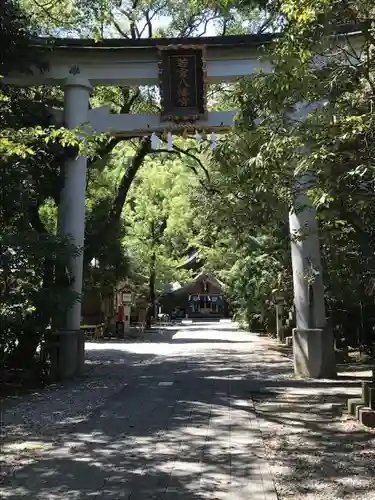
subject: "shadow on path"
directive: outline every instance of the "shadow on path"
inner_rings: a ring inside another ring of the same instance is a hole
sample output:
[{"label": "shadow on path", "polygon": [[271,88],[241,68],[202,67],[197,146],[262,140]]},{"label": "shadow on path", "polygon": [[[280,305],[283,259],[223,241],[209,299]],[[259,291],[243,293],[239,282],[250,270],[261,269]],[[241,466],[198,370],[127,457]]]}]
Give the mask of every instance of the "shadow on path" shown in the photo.
[{"label": "shadow on path", "polygon": [[[267,342],[249,334],[238,334],[237,339],[247,335],[246,340],[224,339],[237,332],[213,326],[206,336],[202,330],[189,331],[184,327],[183,335],[175,339],[176,331],[163,334],[164,341],[154,341],[151,336],[146,343],[88,346],[88,359],[93,367],[84,381],[76,387],[62,388],[41,399],[39,406],[44,412],[40,426],[31,425],[27,416],[16,409],[34,411],[38,404],[28,401],[12,409],[4,418],[4,454],[14,455],[18,435],[17,470],[4,479],[3,497],[11,499],[129,499],[187,499],[276,500],[265,459],[266,452],[276,476],[280,499],[288,498],[291,491],[300,499],[315,499],[324,490],[326,499],[374,499],[375,487],[375,465],[372,436],[354,426],[350,429],[341,426],[340,410],[347,395],[347,384],[329,381],[316,382],[292,380],[290,360],[267,350]],[[66,411],[70,401],[80,407]],[[266,444],[265,451],[258,421]],[[358,388],[353,385],[353,394],[357,394]],[[193,342],[202,337],[204,342]]]}]

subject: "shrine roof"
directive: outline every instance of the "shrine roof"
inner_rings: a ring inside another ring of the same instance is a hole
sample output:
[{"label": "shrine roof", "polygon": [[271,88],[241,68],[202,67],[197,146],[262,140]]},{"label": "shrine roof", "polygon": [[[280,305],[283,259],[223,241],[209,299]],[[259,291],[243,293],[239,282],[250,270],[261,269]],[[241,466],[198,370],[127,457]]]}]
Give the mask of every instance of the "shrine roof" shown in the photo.
[{"label": "shrine roof", "polygon": [[180,295],[184,293],[187,293],[190,288],[200,281],[204,280],[209,282],[214,285],[220,287],[218,288],[224,289],[225,285],[223,282],[218,279],[213,275],[205,272],[201,272],[196,276],[192,279],[178,288],[169,291],[164,293],[163,296]]},{"label": "shrine roof", "polygon": [[[253,47],[255,48],[273,41],[280,37],[280,33],[272,34],[268,33],[262,34],[232,35],[220,36],[177,38],[142,38],[138,39],[110,38],[98,41],[93,39],[67,38],[48,38],[50,37],[31,39],[31,45],[35,47],[72,50],[73,49],[122,49],[126,48],[137,49],[152,49],[159,46],[178,45],[193,45],[210,47],[215,48],[239,48],[244,47],[249,48]],[[333,36],[352,36],[359,35],[361,32],[359,25],[347,24],[333,27],[331,32]]]}]

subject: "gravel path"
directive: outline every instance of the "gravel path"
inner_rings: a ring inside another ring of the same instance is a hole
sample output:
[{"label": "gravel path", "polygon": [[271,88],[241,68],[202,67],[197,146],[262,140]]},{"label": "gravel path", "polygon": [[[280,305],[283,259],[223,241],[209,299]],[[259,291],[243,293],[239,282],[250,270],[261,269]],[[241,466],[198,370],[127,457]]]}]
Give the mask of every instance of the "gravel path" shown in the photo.
[{"label": "gravel path", "polygon": [[[275,483],[279,500],[375,500],[375,434],[367,431],[343,415],[346,398],[359,395],[358,383],[325,381],[313,382],[293,380],[291,357],[279,352],[276,342],[265,338],[253,337],[251,342],[239,342],[231,347],[231,355],[235,361],[238,379],[246,384],[249,395],[253,400],[265,447],[267,458]],[[2,413],[2,433],[3,445],[0,460],[1,472],[0,481],[31,463],[46,453],[58,435],[65,435],[115,398],[124,386],[124,381],[138,380],[151,365],[174,361],[190,353],[198,357],[209,351],[218,380],[221,368],[228,360],[220,352],[220,344],[193,344],[182,337],[175,344],[154,335],[150,342],[131,344],[87,344],[88,373],[83,380],[62,386],[50,387],[45,391],[7,402]]]},{"label": "gravel path", "polygon": [[[360,393],[359,384],[347,381],[327,381],[311,382],[286,380],[280,383],[268,382],[259,392],[252,395],[265,446],[267,458],[277,491],[279,500],[375,500],[375,430],[366,429],[346,415],[345,408],[348,397],[358,397]],[[275,357],[281,359],[283,363],[289,359],[291,368],[290,355],[273,354],[277,345],[275,341],[268,341],[269,349],[265,358],[265,367],[270,365]],[[274,375],[279,370],[275,368]]]},{"label": "gravel path", "polygon": [[297,395],[283,394],[277,397],[256,400],[257,415],[260,419],[262,433],[268,460],[280,500],[288,499],[299,500],[375,500],[375,436],[359,428],[358,424],[341,417],[338,409],[332,406],[332,396],[321,394],[312,396],[306,393]]},{"label": "gravel path", "polygon": [[86,343],[86,374],[82,379],[57,385],[52,385],[43,390],[26,395],[7,399],[1,404],[0,427],[0,436],[2,444],[0,458],[0,485],[5,482],[7,477],[27,465],[33,463],[48,447],[45,442],[58,436],[63,435],[75,425],[86,420],[88,416],[104,406],[106,402],[123,388],[124,380],[139,377],[141,373],[156,357],[151,354],[135,353],[137,344],[106,344]]}]

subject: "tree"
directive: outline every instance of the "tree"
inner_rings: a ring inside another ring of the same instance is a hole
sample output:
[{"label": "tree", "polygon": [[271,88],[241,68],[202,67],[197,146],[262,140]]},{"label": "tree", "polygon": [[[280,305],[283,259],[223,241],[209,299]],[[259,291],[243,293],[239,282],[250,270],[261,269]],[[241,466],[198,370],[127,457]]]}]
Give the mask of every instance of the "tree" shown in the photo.
[{"label": "tree", "polygon": [[[37,90],[19,90],[0,85],[0,110],[1,124],[0,147],[0,166],[2,173],[0,215],[2,231],[0,238],[0,277],[1,297],[0,312],[2,320],[1,339],[2,364],[25,368],[33,363],[33,355],[52,318],[56,318],[78,298],[69,293],[65,285],[54,280],[55,265],[65,267],[71,254],[77,251],[70,242],[46,231],[40,217],[39,208],[51,195],[45,188],[55,180],[58,159],[63,146],[75,146],[75,138],[64,130],[49,128],[49,118],[44,107],[37,104]],[[29,37],[28,20],[15,2],[8,0],[2,4],[1,48],[6,50],[1,52],[0,68],[3,74],[14,69],[24,70],[28,63],[35,62],[35,56],[27,50]]]},{"label": "tree", "polygon": [[127,226],[127,234],[124,242],[135,271],[147,277],[149,285],[148,297],[149,301],[148,322],[155,315],[157,295],[161,293],[166,284],[172,281],[177,281],[186,278],[187,273],[177,269],[178,264],[188,248],[191,239],[192,213],[187,194],[189,190],[194,188],[197,183],[196,177],[189,173],[181,160],[169,158],[165,152],[146,166],[137,179],[137,183],[132,187],[124,216]]},{"label": "tree", "polygon": [[[373,273],[373,253],[370,248],[373,237],[372,155],[373,121],[373,47],[371,4],[339,3],[329,0],[320,2],[297,2],[271,3],[271,10],[283,20],[283,34],[266,52],[275,67],[272,74],[259,73],[243,80],[237,87],[236,107],[241,108],[240,121],[243,125],[219,147],[219,151],[211,157],[210,173],[215,182],[217,201],[214,211],[222,201],[223,225],[230,223],[245,254],[246,245],[263,235],[271,244],[270,249],[266,247],[268,258],[262,257],[267,269],[271,269],[270,257],[281,251],[275,270],[281,262],[286,285],[291,282],[289,267],[286,224],[288,211],[292,203],[291,181],[295,174],[313,173],[317,182],[309,194],[318,211],[325,273],[326,297],[331,317],[336,321],[338,340],[342,334],[350,343],[359,340],[349,330],[357,330],[359,325],[366,335],[362,342],[371,343],[373,320],[366,310],[372,301],[367,294],[369,280]],[[337,24],[350,21],[361,33],[363,45],[360,60],[352,40],[339,34],[349,27],[341,27]],[[324,106],[317,106],[303,119],[292,118],[291,112],[301,104],[315,101],[326,102]],[[271,300],[275,280],[271,280],[259,296],[263,305]],[[354,324],[336,314],[340,308],[354,319]],[[240,297],[246,293],[244,284]],[[321,60],[320,66],[312,63]]]},{"label": "tree", "polygon": [[[233,32],[244,32],[248,28],[243,24],[250,9],[238,12],[224,2],[215,3],[209,0],[182,2],[161,1],[145,2],[140,0],[128,1],[79,1],[71,0],[67,3],[59,1],[53,4],[46,4],[29,0],[23,0],[23,4],[28,8],[35,25],[41,26],[41,33],[59,34],[101,38],[114,36],[135,39],[145,36],[151,37],[160,36],[202,36],[210,28],[222,33]],[[151,153],[149,140],[142,139],[131,142],[136,146],[131,162],[125,162],[126,168],[119,182],[111,203],[107,205],[107,217],[102,213],[105,205],[101,204],[97,222],[90,226],[96,230],[87,233],[85,244],[85,258],[86,266],[95,257],[97,241],[109,241],[117,236],[121,214],[130,186],[147,156]],[[152,88],[142,92],[138,89],[120,88],[96,88],[92,100],[94,106],[110,104],[112,111],[123,113],[145,111],[158,111],[155,92]],[[89,165],[89,169],[100,168],[109,160],[124,139],[116,137],[101,145]],[[162,24],[162,18],[167,22]]]}]

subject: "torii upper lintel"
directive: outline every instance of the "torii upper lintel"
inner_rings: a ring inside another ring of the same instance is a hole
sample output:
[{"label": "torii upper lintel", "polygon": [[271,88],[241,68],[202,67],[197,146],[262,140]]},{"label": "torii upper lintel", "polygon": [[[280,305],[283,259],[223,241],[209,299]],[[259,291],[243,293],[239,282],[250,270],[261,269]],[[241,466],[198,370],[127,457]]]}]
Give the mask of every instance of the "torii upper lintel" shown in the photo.
[{"label": "torii upper lintel", "polygon": [[[33,40],[29,43],[39,54],[41,59],[49,69],[42,71],[34,67],[30,73],[5,75],[4,82],[21,86],[38,85],[63,85],[64,80],[71,76],[79,76],[88,80],[92,86],[101,85],[139,86],[144,85],[159,85],[158,64],[158,47],[185,45],[205,47],[207,66],[207,83],[229,82],[261,70],[268,72],[273,70],[268,58],[261,58],[262,53],[261,48],[267,46],[280,36],[279,34],[250,35],[233,35],[213,37],[187,38],[165,38],[129,40],[125,39],[108,39],[100,41],[81,39],[50,39],[46,38]],[[355,25],[336,26],[332,31],[335,39],[344,41],[349,35],[352,41],[361,34]]]}]

